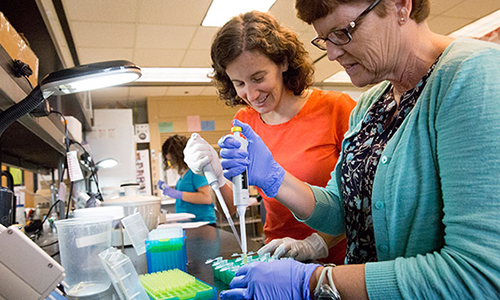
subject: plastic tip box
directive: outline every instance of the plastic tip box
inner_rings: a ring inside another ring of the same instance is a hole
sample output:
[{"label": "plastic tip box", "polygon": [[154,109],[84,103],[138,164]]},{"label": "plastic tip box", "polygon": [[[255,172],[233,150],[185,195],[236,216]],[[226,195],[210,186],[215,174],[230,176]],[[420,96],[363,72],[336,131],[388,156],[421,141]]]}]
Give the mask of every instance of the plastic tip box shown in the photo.
[{"label": "plastic tip box", "polygon": [[[214,275],[214,277],[218,279],[228,285],[235,276],[236,273],[243,265],[258,261],[263,262],[269,262],[277,259],[271,257],[269,253],[267,253],[261,256],[257,255],[252,255],[247,257],[247,262],[245,263],[243,257],[240,257],[232,259],[223,259],[222,257],[218,257],[212,260],[207,261],[207,263],[211,263]],[[280,258],[280,260],[287,259],[294,259],[292,258]]]},{"label": "plastic tip box", "polygon": [[213,287],[178,269],[171,270],[149,274],[139,275],[140,280],[146,291],[151,298],[155,300],[185,300],[189,299],[206,300],[217,299],[216,289]]},{"label": "plastic tip box", "polygon": [[167,270],[176,269],[186,271],[187,257],[185,240],[186,238],[182,227],[176,227],[174,228],[165,228],[152,230],[149,234],[148,238],[145,242],[148,274]]}]

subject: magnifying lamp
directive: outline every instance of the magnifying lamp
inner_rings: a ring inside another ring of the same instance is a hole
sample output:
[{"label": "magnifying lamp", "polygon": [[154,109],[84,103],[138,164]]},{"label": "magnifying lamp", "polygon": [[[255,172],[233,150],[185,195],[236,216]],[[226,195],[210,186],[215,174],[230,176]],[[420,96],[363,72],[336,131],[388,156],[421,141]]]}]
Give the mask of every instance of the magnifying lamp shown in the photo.
[{"label": "magnifying lamp", "polygon": [[45,77],[38,86],[34,88],[26,98],[9,108],[0,114],[0,137],[6,128],[16,120],[33,110],[51,95],[64,95],[107,87],[121,84],[133,81],[137,79],[141,76],[141,71],[139,67],[129,61],[121,60],[101,62],[65,69],[51,73]]}]

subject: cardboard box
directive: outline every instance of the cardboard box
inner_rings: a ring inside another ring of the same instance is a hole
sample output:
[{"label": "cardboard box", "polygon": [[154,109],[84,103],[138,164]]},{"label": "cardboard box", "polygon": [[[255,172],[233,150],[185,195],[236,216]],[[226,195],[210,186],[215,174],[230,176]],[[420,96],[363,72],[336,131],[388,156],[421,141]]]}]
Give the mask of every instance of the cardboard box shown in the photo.
[{"label": "cardboard box", "polygon": [[33,72],[33,74],[27,78],[29,79],[34,88],[38,84],[38,80],[39,62],[38,58],[30,48],[26,42],[17,32],[7,19],[1,11],[0,14],[0,43],[12,59],[17,59],[29,65]]}]

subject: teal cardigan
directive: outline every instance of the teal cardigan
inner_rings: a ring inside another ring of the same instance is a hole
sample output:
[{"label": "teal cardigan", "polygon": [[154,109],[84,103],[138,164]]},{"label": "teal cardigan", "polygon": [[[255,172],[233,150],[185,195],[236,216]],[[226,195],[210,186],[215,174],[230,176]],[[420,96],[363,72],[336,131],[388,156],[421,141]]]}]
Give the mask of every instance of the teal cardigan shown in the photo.
[{"label": "teal cardigan", "polygon": [[[468,39],[457,39],[446,48],[413,109],[383,150],[373,184],[372,213],[378,262],[365,264],[365,277],[369,299],[498,299],[500,292],[500,45]],[[315,229],[335,235],[345,232],[343,201],[340,184],[340,163],[344,159],[342,154],[326,188],[311,187],[316,199],[316,205],[312,215],[303,222]],[[345,137],[350,137],[359,131],[364,117],[372,104],[379,99],[389,83],[383,82],[363,94],[350,118],[350,127]]]}]

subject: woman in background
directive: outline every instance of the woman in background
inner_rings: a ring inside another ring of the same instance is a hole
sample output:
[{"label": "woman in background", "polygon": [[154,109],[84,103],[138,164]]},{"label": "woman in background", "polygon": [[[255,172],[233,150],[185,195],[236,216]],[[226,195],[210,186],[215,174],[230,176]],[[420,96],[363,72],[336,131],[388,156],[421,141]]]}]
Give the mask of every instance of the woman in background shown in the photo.
[{"label": "woman in background", "polygon": [[197,217],[192,221],[205,221],[215,226],[216,218],[213,201],[211,197],[208,183],[205,177],[193,173],[188,167],[184,161],[184,156],[183,151],[188,140],[187,137],[179,135],[173,135],[166,140],[162,146],[162,151],[166,169],[171,167],[178,173],[180,177],[176,184],[175,188],[170,187],[162,181],[158,181],[158,187],[163,190],[163,194],[176,199],[175,210],[176,213],[191,213]]}]

